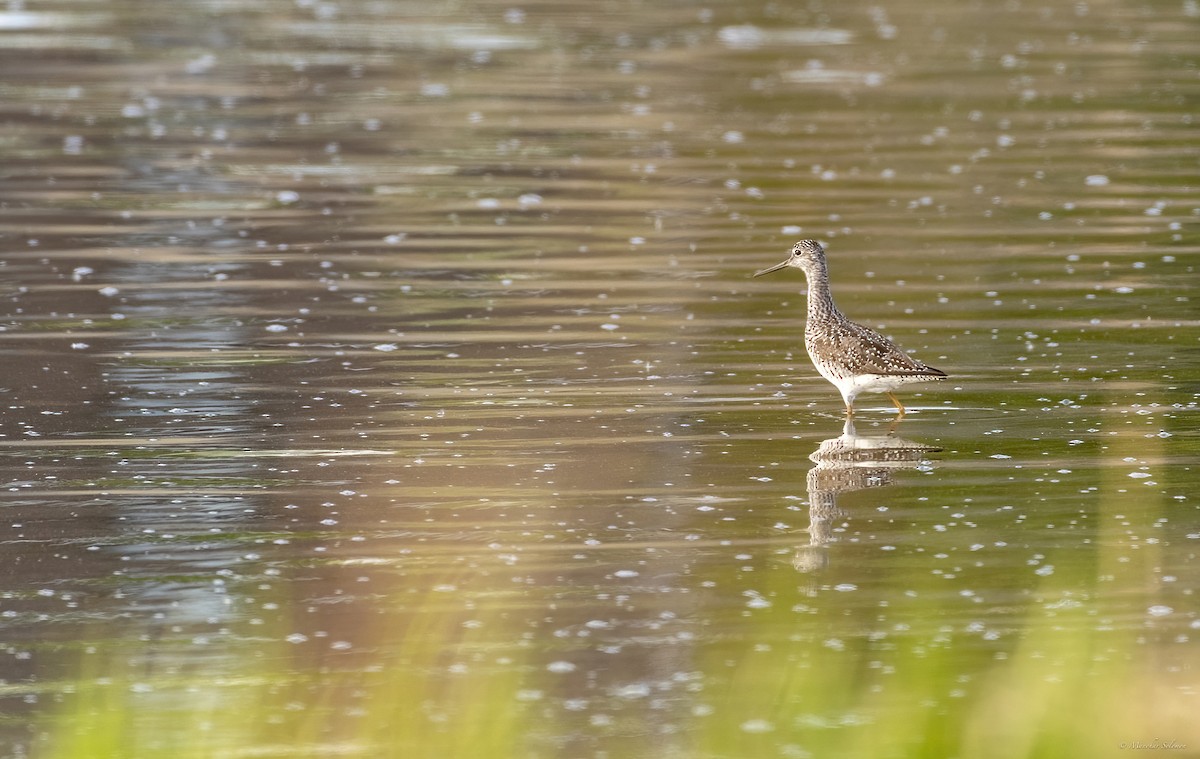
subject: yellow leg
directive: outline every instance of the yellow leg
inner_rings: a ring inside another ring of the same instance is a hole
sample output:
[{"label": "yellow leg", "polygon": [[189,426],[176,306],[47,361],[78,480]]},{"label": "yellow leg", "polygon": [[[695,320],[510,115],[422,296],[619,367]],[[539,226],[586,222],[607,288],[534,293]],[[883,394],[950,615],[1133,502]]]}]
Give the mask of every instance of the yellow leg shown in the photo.
[{"label": "yellow leg", "polygon": [[854,410],[852,401],[845,403],[846,407],[846,415],[848,419],[854,416]]},{"label": "yellow leg", "polygon": [[892,402],[898,410],[900,417],[904,416],[906,412],[905,408],[893,393],[889,392],[888,391],[887,395]]}]

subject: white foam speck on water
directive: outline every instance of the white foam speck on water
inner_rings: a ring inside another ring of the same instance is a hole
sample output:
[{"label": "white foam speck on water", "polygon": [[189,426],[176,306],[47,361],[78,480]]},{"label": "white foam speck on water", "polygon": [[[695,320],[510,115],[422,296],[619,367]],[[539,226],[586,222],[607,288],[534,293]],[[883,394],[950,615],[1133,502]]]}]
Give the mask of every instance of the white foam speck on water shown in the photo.
[{"label": "white foam speck on water", "polygon": [[730,48],[746,49],[760,47],[766,42],[767,36],[764,30],[751,24],[728,26],[722,28],[718,31],[717,38],[720,43]]},{"label": "white foam speck on water", "polygon": [[756,609],[768,608],[772,605],[770,601],[757,594],[753,594],[746,603],[747,608]]},{"label": "white foam speck on water", "polygon": [[650,695],[651,689],[647,683],[632,683],[615,689],[613,693],[616,697],[630,700],[644,698]]}]

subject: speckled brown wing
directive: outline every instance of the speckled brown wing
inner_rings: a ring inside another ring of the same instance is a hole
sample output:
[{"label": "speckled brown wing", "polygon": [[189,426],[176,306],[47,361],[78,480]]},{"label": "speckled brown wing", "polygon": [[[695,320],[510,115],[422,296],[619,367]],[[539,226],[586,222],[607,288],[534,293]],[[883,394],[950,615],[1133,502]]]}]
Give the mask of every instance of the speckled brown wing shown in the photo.
[{"label": "speckled brown wing", "polygon": [[837,356],[851,374],[872,374],[937,378],[946,377],[945,373],[929,366],[907,354],[877,332],[854,322],[845,321],[832,325],[827,325],[823,333],[812,337],[812,341],[819,344],[820,354],[824,356]]}]

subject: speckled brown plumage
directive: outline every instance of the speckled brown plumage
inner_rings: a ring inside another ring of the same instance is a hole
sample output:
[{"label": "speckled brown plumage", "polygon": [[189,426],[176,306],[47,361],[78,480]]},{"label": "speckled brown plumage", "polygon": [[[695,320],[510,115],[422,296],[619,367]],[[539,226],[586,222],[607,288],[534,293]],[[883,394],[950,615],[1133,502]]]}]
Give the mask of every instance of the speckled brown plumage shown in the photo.
[{"label": "speckled brown plumage", "polygon": [[755,277],[789,267],[802,269],[808,279],[808,300],[805,330],[805,347],[817,371],[837,387],[842,395],[849,415],[854,413],[853,401],[861,392],[878,392],[887,394],[902,416],[906,411],[892,391],[903,385],[915,382],[946,379],[946,374],[910,356],[874,330],[849,320],[835,305],[830,288],[824,250],[816,241],[805,240],[795,244],[787,260],[756,273]]}]

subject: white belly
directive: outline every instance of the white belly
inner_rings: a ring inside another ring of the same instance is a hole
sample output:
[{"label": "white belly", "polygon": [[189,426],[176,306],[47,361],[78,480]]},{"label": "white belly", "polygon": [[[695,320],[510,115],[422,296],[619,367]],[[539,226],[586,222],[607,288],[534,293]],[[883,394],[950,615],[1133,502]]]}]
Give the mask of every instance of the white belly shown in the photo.
[{"label": "white belly", "polygon": [[818,372],[830,382],[836,386],[847,403],[851,403],[860,394],[865,392],[876,393],[887,393],[895,390],[905,385],[930,379],[919,376],[906,376],[867,374],[844,376],[831,371],[825,367],[817,366]]}]

